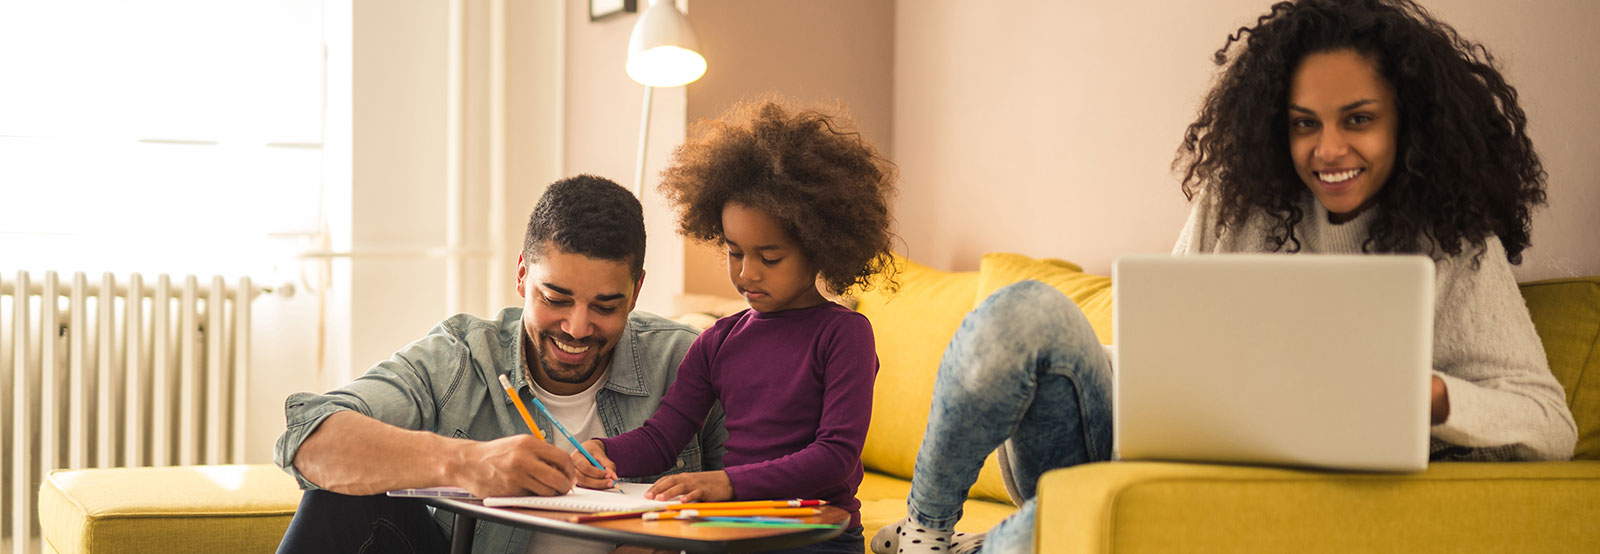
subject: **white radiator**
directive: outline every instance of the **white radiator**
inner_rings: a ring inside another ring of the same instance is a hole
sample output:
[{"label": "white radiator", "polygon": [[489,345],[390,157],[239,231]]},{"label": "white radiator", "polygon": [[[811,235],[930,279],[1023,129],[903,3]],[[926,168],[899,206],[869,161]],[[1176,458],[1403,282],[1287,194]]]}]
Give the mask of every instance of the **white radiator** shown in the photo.
[{"label": "white radiator", "polygon": [[181,284],[163,274],[148,280],[136,273],[120,283],[109,273],[92,282],[79,272],[68,282],[54,273],[21,273],[0,276],[0,394],[5,406],[0,415],[0,448],[3,452],[3,539],[15,554],[27,554],[38,541],[36,496],[43,476],[52,469],[70,468],[238,463],[244,459],[245,400],[250,344],[250,300],[256,292],[247,277],[228,285],[220,276],[203,285],[196,276],[179,277]]}]

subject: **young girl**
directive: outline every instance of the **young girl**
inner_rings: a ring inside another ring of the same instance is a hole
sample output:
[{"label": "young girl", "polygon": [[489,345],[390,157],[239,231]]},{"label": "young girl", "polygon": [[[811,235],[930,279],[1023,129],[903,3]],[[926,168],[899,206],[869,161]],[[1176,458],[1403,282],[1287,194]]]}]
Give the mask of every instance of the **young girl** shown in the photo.
[{"label": "young girl", "polygon": [[[1230,37],[1215,58],[1227,68],[1186,133],[1175,165],[1184,169],[1183,189],[1195,205],[1173,253],[1424,253],[1435,260],[1436,286],[1432,389],[1433,460],[1564,460],[1572,456],[1576,428],[1510,271],[1529,243],[1530,210],[1544,201],[1544,173],[1525,131],[1526,117],[1489,54],[1409,0],[1304,0],[1276,4],[1255,26]],[[1033,542],[1036,481],[1045,470],[1110,459],[1110,362],[1080,311],[1052,288],[1024,282],[995,293],[966,319],[942,359],[926,436],[919,452],[905,522],[884,528],[870,543],[875,552],[1031,551]],[[984,538],[951,535],[985,454],[1010,440],[1010,471],[1023,504]],[[1011,339],[1008,349],[986,347],[1001,337]]]},{"label": "young girl", "polygon": [[[680,233],[699,240],[717,243],[725,249],[730,279],[751,308],[717,321],[692,344],[657,412],[637,430],[583,445],[619,476],[653,475],[667,470],[717,401],[722,402],[728,434],[723,470],[670,475],[655,482],[648,495],[664,499],[681,495],[686,502],[746,499],[818,498],[852,514],[845,533],[808,551],[863,551],[856,492],[863,475],[860,454],[868,427],[877,361],[871,326],[861,314],[826,300],[822,286],[834,292],[865,286],[873,276],[891,268],[889,201],[894,174],[891,165],[837,118],[811,111],[796,112],[771,101],[736,107],[677,150],[660,188],[679,211]],[[604,473],[575,456],[580,486],[606,486]]]}]

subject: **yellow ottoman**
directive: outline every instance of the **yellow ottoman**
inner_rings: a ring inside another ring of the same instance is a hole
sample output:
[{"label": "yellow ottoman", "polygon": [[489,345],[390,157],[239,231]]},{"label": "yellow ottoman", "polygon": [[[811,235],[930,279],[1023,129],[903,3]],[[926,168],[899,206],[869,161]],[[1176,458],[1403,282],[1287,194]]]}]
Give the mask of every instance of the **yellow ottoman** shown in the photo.
[{"label": "yellow ottoman", "polygon": [[39,490],[39,517],[45,551],[53,554],[260,552],[274,552],[300,501],[301,492],[292,478],[273,465],[225,465],[152,468],[117,468],[51,471]]}]

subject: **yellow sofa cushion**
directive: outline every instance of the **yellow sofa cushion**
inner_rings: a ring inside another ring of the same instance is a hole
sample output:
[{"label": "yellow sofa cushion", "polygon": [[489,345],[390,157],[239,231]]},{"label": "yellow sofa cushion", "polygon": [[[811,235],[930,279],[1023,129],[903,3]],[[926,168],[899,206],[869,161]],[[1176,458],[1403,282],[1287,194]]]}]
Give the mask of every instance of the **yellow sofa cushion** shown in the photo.
[{"label": "yellow sofa cushion", "polygon": [[[947,345],[964,316],[973,307],[973,295],[979,277],[977,272],[950,272],[934,269],[897,256],[899,291],[891,293],[878,288],[858,295],[856,309],[872,322],[880,367],[875,383],[872,419],[862,455],[863,464],[867,469],[910,480],[925,429],[938,365]],[[1009,502],[992,453],[971,493],[977,497]]]},{"label": "yellow sofa cushion", "polygon": [[1183,552],[1276,553],[1421,552],[1595,552],[1600,543],[1594,522],[1600,520],[1600,461],[1530,463],[1436,463],[1420,474],[1343,473],[1240,466],[1143,462],[1114,462],[1089,464],[1048,472],[1041,480],[1038,499],[1036,550],[1041,553],[1116,552],[1120,554]]},{"label": "yellow sofa cushion", "polygon": [[231,465],[151,468],[121,468],[51,471],[39,489],[39,519],[46,548],[61,554],[263,552],[275,551],[300,501],[301,493],[293,479],[273,465]]},{"label": "yellow sofa cushion", "polygon": [[1076,303],[1088,319],[1102,344],[1112,344],[1112,285],[1109,277],[1083,273],[1080,267],[1070,262],[1052,259],[1035,259],[1023,255],[1007,253],[985,254],[981,260],[976,299],[978,304],[999,289],[1023,280],[1037,280],[1058,289]]},{"label": "yellow sofa cushion", "polygon": [[[864,537],[869,539],[882,527],[899,521],[906,516],[906,502],[910,489],[910,481],[877,473],[867,473],[857,493],[857,498],[862,504],[861,512]],[[963,516],[956,526],[957,531],[975,533],[984,532],[1017,510],[1012,504],[970,498],[963,506]]]},{"label": "yellow sofa cushion", "polygon": [[1548,280],[1521,284],[1521,290],[1547,355],[1552,371],[1565,390],[1567,403],[1573,414],[1578,430],[1575,459],[1600,460],[1600,276]]}]

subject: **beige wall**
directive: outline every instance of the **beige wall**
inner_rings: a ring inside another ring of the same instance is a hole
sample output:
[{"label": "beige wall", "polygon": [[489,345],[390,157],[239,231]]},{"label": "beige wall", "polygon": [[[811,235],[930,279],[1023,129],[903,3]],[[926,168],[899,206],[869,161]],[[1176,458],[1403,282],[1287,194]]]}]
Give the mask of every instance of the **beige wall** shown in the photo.
[{"label": "beige wall", "polygon": [[[673,214],[655,190],[660,171],[669,163],[671,150],[683,142],[688,123],[715,116],[740,99],[774,92],[803,103],[832,105],[836,100],[857,116],[864,136],[889,153],[891,134],[893,3],[834,0],[823,2],[696,0],[680,3],[695,30],[709,68],[702,79],[686,87],[655,90],[644,191],[648,239],[647,274],[639,308],[660,313],[674,313],[673,299],[682,292],[736,295],[725,275],[720,256],[708,247],[687,242],[677,235]],[[564,174],[595,173],[632,187],[643,89],[623,72],[628,36],[638,15],[626,14],[590,23],[585,1],[568,0],[566,16]]]},{"label": "beige wall", "polygon": [[[893,116],[894,155],[902,170],[902,198],[896,206],[910,257],[941,268],[973,269],[984,252],[1009,251],[1071,259],[1098,273],[1109,273],[1111,259],[1123,253],[1168,251],[1188,210],[1168,169],[1181,134],[1209,85],[1213,68],[1208,57],[1231,31],[1252,20],[1269,4],[1263,0],[1218,0],[1200,3],[1022,2],[999,5],[949,1],[901,2],[896,5]],[[1535,215],[1534,246],[1517,272],[1520,279],[1577,274],[1600,274],[1600,226],[1600,147],[1584,136],[1600,123],[1600,111],[1589,97],[1600,88],[1600,37],[1590,31],[1600,19],[1600,3],[1581,1],[1499,2],[1487,0],[1439,0],[1424,3],[1470,36],[1485,41],[1501,58],[1529,113],[1531,130],[1550,175],[1550,208]]]},{"label": "beige wall", "polygon": [[[621,14],[596,22],[589,21],[586,0],[566,0],[564,114],[564,175],[593,174],[611,179],[627,187],[633,188],[644,87],[630,80],[624,71],[628,39],[638,14]],[[656,313],[671,314],[675,296],[683,290],[683,244],[673,231],[672,216],[654,186],[672,148],[681,143],[685,132],[685,88],[655,88],[642,200],[644,207],[647,236],[646,277],[637,308]]]},{"label": "beige wall", "polygon": [[1549,174],[1548,207],[1535,214],[1531,248],[1525,254],[1524,264],[1515,270],[1519,278],[1530,279],[1560,276],[1600,274],[1600,141],[1593,140],[1594,129],[1600,129],[1600,107],[1594,96],[1600,89],[1600,35],[1595,32],[1600,23],[1600,2],[1585,0],[1540,0],[1532,2],[1498,2],[1486,0],[1435,0],[1427,3],[1437,15],[1470,37],[1485,43],[1494,53],[1511,83],[1517,88],[1530,121],[1529,132]]},{"label": "beige wall", "polygon": [[[885,1],[838,0],[799,2],[784,0],[694,0],[691,19],[709,68],[704,78],[688,86],[687,118],[690,122],[716,117],[736,102],[774,92],[802,104],[833,108],[837,103],[855,117],[864,138],[886,154],[891,152],[892,127],[894,3]],[[728,278],[719,250],[691,242],[685,245],[685,292],[737,296]]]}]

